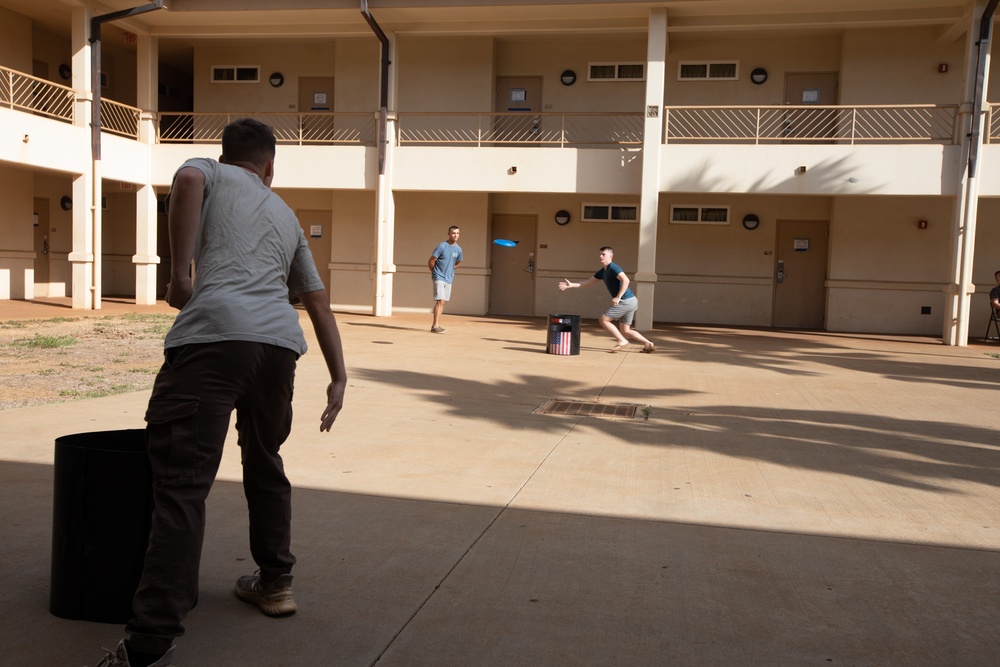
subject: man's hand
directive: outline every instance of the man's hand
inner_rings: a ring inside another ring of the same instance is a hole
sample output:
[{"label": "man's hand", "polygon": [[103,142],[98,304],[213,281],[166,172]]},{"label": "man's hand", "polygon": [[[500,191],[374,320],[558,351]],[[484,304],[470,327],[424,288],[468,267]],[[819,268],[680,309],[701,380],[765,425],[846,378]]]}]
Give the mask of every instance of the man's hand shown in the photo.
[{"label": "man's hand", "polygon": [[182,282],[181,284],[167,283],[165,296],[165,300],[167,304],[179,310],[183,308],[190,299],[192,292],[192,287],[189,279],[186,283]]},{"label": "man's hand", "polygon": [[564,291],[569,288],[576,287],[569,279],[563,279],[558,285],[560,291]]},{"label": "man's hand", "polygon": [[321,416],[321,420],[320,431],[330,431],[332,426],[343,406],[344,393],[346,386],[342,383],[335,383],[331,382],[327,388],[328,403]]}]

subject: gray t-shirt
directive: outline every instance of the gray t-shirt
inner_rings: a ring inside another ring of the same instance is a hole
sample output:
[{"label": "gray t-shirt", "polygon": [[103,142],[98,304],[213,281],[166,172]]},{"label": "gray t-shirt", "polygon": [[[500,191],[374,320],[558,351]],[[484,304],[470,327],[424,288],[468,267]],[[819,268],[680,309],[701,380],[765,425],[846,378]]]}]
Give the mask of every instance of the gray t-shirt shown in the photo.
[{"label": "gray t-shirt", "polygon": [[324,288],[298,221],[291,209],[256,175],[240,167],[220,163],[212,159],[197,158],[186,161],[182,167],[195,167],[205,174],[205,195],[194,254],[195,272],[192,297],[178,315],[165,340],[165,348],[194,344],[236,340],[266,343],[290,349],[301,355],[307,348],[297,313],[288,298]]}]

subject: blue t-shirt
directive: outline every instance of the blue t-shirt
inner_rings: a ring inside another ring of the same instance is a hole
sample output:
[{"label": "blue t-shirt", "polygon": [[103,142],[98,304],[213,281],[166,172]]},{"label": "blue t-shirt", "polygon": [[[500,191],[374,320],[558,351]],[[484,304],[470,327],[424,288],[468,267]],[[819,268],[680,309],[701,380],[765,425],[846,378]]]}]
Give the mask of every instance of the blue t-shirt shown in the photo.
[{"label": "blue t-shirt", "polygon": [[442,281],[449,284],[453,282],[454,277],[455,263],[463,261],[463,256],[461,247],[457,243],[453,245],[446,241],[443,241],[437,246],[432,254],[436,259],[432,272],[433,280],[438,281]]},{"label": "blue t-shirt", "polygon": [[[622,269],[614,263],[609,263],[607,267],[604,267],[595,273],[593,277],[603,280],[612,297],[617,297],[621,287],[621,283],[618,278],[619,274],[623,273]],[[627,288],[621,298],[624,300],[635,296],[631,289]]]}]

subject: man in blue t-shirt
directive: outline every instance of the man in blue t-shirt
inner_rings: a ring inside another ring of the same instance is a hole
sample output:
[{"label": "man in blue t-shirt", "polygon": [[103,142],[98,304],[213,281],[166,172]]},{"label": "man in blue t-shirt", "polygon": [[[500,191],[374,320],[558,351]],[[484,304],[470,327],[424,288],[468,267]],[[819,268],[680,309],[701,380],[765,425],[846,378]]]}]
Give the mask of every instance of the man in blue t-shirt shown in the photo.
[{"label": "man in blue t-shirt", "polygon": [[[631,327],[638,304],[637,298],[629,288],[629,279],[619,266],[613,262],[613,248],[606,246],[601,248],[599,257],[602,267],[591,278],[579,283],[572,283],[568,278],[558,284],[561,291],[571,288],[587,287],[598,282],[604,282],[611,296],[611,306],[599,319],[600,325],[613,336],[616,342],[610,352],[616,352],[629,345],[628,338],[643,344],[642,352],[649,353],[655,351],[655,345]],[[620,331],[614,325],[614,319],[619,321]]]},{"label": "man in blue t-shirt", "polygon": [[433,316],[431,332],[443,334],[447,331],[440,326],[440,317],[443,312],[445,302],[450,301],[451,289],[455,270],[460,264],[463,259],[462,248],[457,244],[460,234],[460,228],[456,226],[450,226],[448,234],[448,239],[438,244],[429,259],[428,264],[432,277],[433,298],[435,302],[433,309]]}]

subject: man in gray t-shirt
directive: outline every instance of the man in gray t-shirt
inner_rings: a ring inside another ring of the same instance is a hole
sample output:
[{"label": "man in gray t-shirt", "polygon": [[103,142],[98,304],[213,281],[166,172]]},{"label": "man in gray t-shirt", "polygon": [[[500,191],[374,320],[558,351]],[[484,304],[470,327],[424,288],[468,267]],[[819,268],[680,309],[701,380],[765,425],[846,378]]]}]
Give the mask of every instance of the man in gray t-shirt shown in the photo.
[{"label": "man in gray t-shirt", "polygon": [[174,639],[184,633],[182,621],[197,599],[199,567],[205,528],[205,502],[217,473],[232,413],[235,412],[250,526],[249,543],[259,573],[237,578],[235,595],[269,615],[287,615],[297,610],[291,588],[293,556],[290,550],[291,489],[279,451],[291,429],[291,403],[296,361],[307,347],[292,298],[301,301],[312,323],[331,378],[319,429],[329,431],[342,406],[347,379],[338,327],[297,218],[271,189],[276,142],[271,128],[253,119],[240,119],[224,128],[221,160],[196,159],[185,162],[175,175],[167,211],[172,265],[166,300],[180,311],[165,341],[165,361],[156,378],[145,417],[148,454],[153,475],[154,511],[142,578],[133,600],[133,617],[125,628],[129,635],[107,659],[114,665],[170,665]]}]

